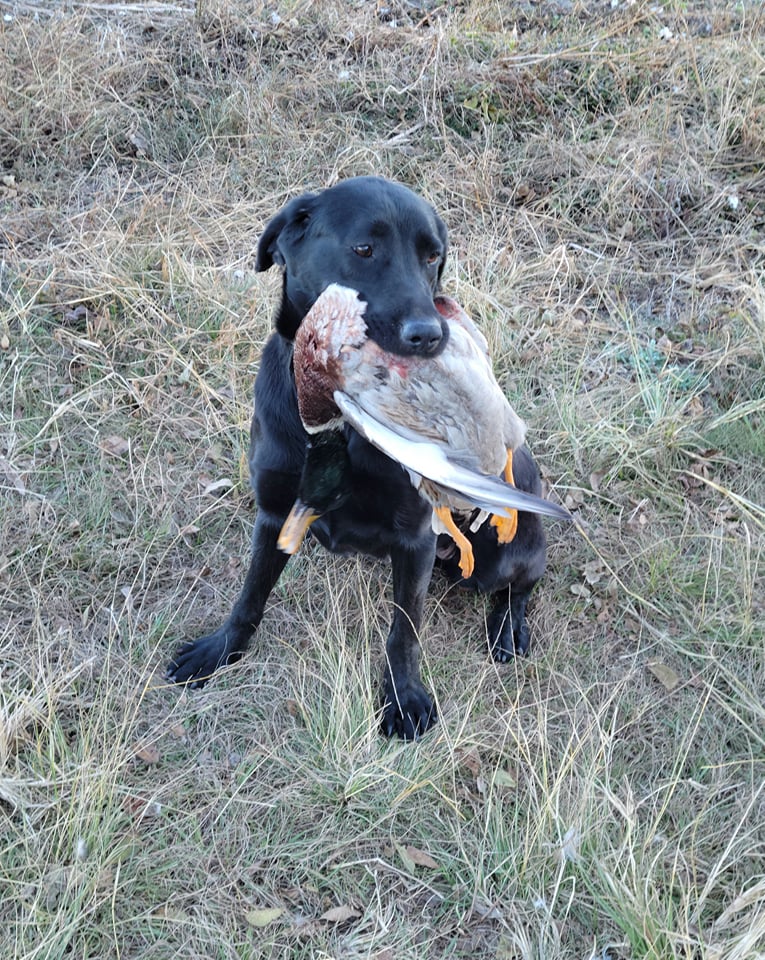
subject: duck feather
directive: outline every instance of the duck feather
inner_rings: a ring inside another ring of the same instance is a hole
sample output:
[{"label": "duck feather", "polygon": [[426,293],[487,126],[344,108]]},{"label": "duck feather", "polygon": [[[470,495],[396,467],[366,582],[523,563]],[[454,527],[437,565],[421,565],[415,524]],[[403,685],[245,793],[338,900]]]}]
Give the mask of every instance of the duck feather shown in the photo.
[{"label": "duck feather", "polygon": [[448,499],[457,503],[463,501],[468,510],[476,507],[490,513],[515,509],[542,514],[561,519],[570,519],[570,514],[563,507],[513,487],[496,477],[476,472],[477,457],[468,452],[456,457],[450,449],[448,456],[441,445],[421,439],[397,423],[384,423],[369,413],[349,395],[339,390],[334,392],[334,399],[345,420],[370,443],[407,469],[415,486],[419,486],[419,478],[423,477],[442,488]]}]

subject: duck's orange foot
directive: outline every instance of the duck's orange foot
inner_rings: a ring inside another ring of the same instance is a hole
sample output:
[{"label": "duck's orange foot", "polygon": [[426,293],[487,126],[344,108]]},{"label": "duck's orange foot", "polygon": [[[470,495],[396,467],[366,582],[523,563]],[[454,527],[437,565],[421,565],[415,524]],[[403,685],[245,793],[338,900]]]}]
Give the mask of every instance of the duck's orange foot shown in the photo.
[{"label": "duck's orange foot", "polygon": [[508,510],[508,516],[491,515],[490,524],[496,529],[498,539],[500,543],[508,543],[512,541],[517,533],[518,521],[518,511],[515,509]]},{"label": "duck's orange foot", "polygon": [[464,579],[471,576],[474,570],[474,557],[471,543],[457,526],[448,507],[434,507],[434,511],[456,544],[460,552],[459,566]]},{"label": "duck's orange foot", "polygon": [[[498,539],[500,543],[508,543],[512,541],[517,533],[518,521],[518,511],[515,509],[508,509],[505,516],[496,515],[492,515],[490,521],[491,525],[497,530]],[[512,449],[508,449],[505,467],[503,473],[505,481],[514,486],[513,465],[513,453]]]}]

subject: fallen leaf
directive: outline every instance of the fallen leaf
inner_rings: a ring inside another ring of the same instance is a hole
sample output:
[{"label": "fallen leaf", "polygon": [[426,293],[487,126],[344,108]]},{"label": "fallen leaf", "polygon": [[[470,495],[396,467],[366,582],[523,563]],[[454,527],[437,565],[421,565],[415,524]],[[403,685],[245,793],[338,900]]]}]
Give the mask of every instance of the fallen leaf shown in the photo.
[{"label": "fallen leaf", "polygon": [[191,919],[189,914],[182,910],[176,907],[171,903],[167,903],[162,906],[154,910],[152,914],[154,918],[166,920],[176,923],[186,923]]},{"label": "fallen leaf", "polygon": [[407,845],[405,849],[408,856],[415,865],[425,867],[431,869],[438,869],[438,863],[426,852],[413,846]]},{"label": "fallen leaf", "polygon": [[579,858],[579,851],[580,835],[577,827],[571,827],[564,835],[559,851],[561,859],[564,861],[576,862]]},{"label": "fallen leaf", "polygon": [[224,478],[210,483],[206,485],[203,491],[203,495],[219,495],[232,488],[234,484],[229,478]]},{"label": "fallen leaf", "polygon": [[489,903],[479,896],[476,896],[471,906],[471,913],[485,920],[503,920],[504,916],[500,909],[494,905]]},{"label": "fallen leaf", "polygon": [[151,152],[150,144],[148,140],[141,132],[136,130],[130,133],[128,136],[129,141],[136,149],[137,154],[149,156]]},{"label": "fallen leaf", "polygon": [[502,934],[499,940],[494,958],[494,960],[522,960],[523,954],[521,951],[522,948],[504,934]]},{"label": "fallen leaf", "polygon": [[509,770],[503,768],[499,768],[494,772],[493,783],[495,787],[508,788],[516,789],[517,785],[517,779],[514,773]]},{"label": "fallen leaf", "polygon": [[157,746],[153,744],[140,747],[135,750],[135,756],[148,765],[154,765],[159,763],[161,755]]},{"label": "fallen leaf", "polygon": [[406,872],[413,875],[415,871],[416,864],[408,852],[406,847],[398,842],[394,842],[394,846]]},{"label": "fallen leaf", "polygon": [[342,923],[352,919],[360,918],[361,913],[349,905],[342,905],[328,910],[321,915],[320,919],[332,923]]},{"label": "fallen leaf", "polygon": [[600,581],[605,571],[605,565],[601,559],[597,558],[586,562],[583,569],[584,577],[587,583],[594,585]]},{"label": "fallen leaf", "polygon": [[108,883],[108,878],[111,877],[111,884],[117,883],[116,876],[115,867],[130,861],[141,852],[141,844],[134,831],[117,841],[116,845],[110,849],[109,855],[110,863],[99,875],[99,882],[103,881]]},{"label": "fallen leaf", "polygon": [[116,435],[111,435],[101,440],[99,446],[101,450],[109,455],[116,456],[121,456],[128,452],[130,448],[129,440],[123,437]]},{"label": "fallen leaf", "polygon": [[54,866],[48,870],[42,880],[42,884],[45,906],[50,911],[54,910],[68,887],[72,873],[71,868],[63,866]]},{"label": "fallen leaf", "polygon": [[465,766],[474,777],[478,777],[481,771],[481,762],[478,750],[474,747],[459,752],[457,756],[458,763]]},{"label": "fallen leaf", "polygon": [[9,485],[13,487],[18,493],[24,494],[27,490],[23,479],[19,473],[5,457],[0,456],[0,475],[6,479]]},{"label": "fallen leaf", "polygon": [[612,616],[611,606],[607,604],[603,605],[596,617],[596,622],[600,624],[608,623],[611,620]]},{"label": "fallen leaf", "polygon": [[160,815],[162,811],[162,807],[160,803],[156,801],[152,801],[145,797],[132,795],[125,798],[122,805],[124,810],[138,820],[148,817],[155,817]]},{"label": "fallen leaf", "polygon": [[535,198],[536,192],[533,186],[526,182],[522,182],[517,185],[515,196],[515,202],[521,204],[529,202]]},{"label": "fallen leaf", "polygon": [[115,880],[115,869],[111,866],[106,866],[97,874],[96,881],[96,890],[100,892],[108,891],[113,889]]},{"label": "fallen leaf", "polygon": [[665,689],[670,693],[680,682],[680,678],[674,670],[659,661],[650,661],[647,665],[649,670],[660,682]]},{"label": "fallen leaf", "polygon": [[570,592],[575,595],[584,599],[589,599],[591,596],[591,592],[585,584],[575,583],[570,586]]},{"label": "fallen leaf", "polygon": [[674,348],[673,342],[664,333],[656,342],[657,349],[666,357],[670,357]]},{"label": "fallen leaf", "polygon": [[246,922],[251,926],[257,928],[262,928],[268,926],[279,918],[284,912],[284,908],[277,907],[271,908],[261,908],[250,910],[245,915]]}]

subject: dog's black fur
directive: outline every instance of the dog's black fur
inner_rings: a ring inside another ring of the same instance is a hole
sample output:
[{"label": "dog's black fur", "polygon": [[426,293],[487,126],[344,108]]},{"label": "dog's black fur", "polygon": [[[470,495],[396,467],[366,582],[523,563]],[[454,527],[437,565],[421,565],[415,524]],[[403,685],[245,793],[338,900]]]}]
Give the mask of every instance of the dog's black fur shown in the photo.
[{"label": "dog's black fur", "polygon": [[[213,633],[180,647],[168,669],[169,680],[200,686],[219,666],[239,660],[262,617],[266,601],[289,557],[276,548],[277,537],[297,494],[307,437],[298,414],[292,368],[292,341],[300,322],[323,290],[332,282],[355,289],[368,305],[365,314],[370,336],[386,350],[400,355],[437,354],[444,346],[449,332],[433,303],[444,266],[447,244],[446,226],[431,207],[404,186],[371,176],[347,180],[318,194],[306,194],[290,201],[268,224],[258,246],[256,267],[260,272],[276,264],[283,269],[282,298],[276,316],[276,330],[265,347],[255,385],[255,410],[251,430],[250,470],[258,506],[250,565],[242,591],[226,623]],[[431,508],[417,494],[403,469],[348,429],[353,493],[342,506],[316,521],[310,531],[326,548],[340,553],[361,552],[392,559],[394,610],[387,648],[382,727],[385,734],[413,739],[436,721],[435,708],[420,679],[418,634],[422,619],[424,601],[436,556],[436,538],[430,527]],[[455,556],[441,561],[447,574],[464,586],[493,595],[494,606],[488,621],[488,642],[495,658],[502,661],[528,649],[529,635],[525,615],[529,595],[545,568],[546,542],[539,516],[520,512],[517,536],[510,544],[499,545],[494,529],[485,523],[471,538],[476,561],[474,575],[462,582]],[[515,483],[521,489],[540,494],[539,473],[526,447],[514,456]]]}]

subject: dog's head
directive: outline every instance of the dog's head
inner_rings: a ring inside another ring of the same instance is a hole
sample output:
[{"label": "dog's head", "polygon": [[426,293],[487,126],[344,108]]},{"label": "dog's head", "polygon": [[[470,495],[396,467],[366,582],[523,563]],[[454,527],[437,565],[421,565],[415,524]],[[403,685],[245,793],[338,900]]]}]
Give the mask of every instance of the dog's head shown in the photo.
[{"label": "dog's head", "polygon": [[446,342],[448,328],[433,302],[444,267],[447,245],[447,228],[432,207],[406,187],[377,177],[360,177],[343,181],[319,194],[308,193],[291,200],[268,224],[258,244],[256,270],[265,270],[276,264],[284,269],[283,296],[277,318],[277,330],[291,340],[303,318],[324,289],[333,282],[354,289],[368,305],[364,316],[371,337],[384,349],[397,354],[437,354]]}]

